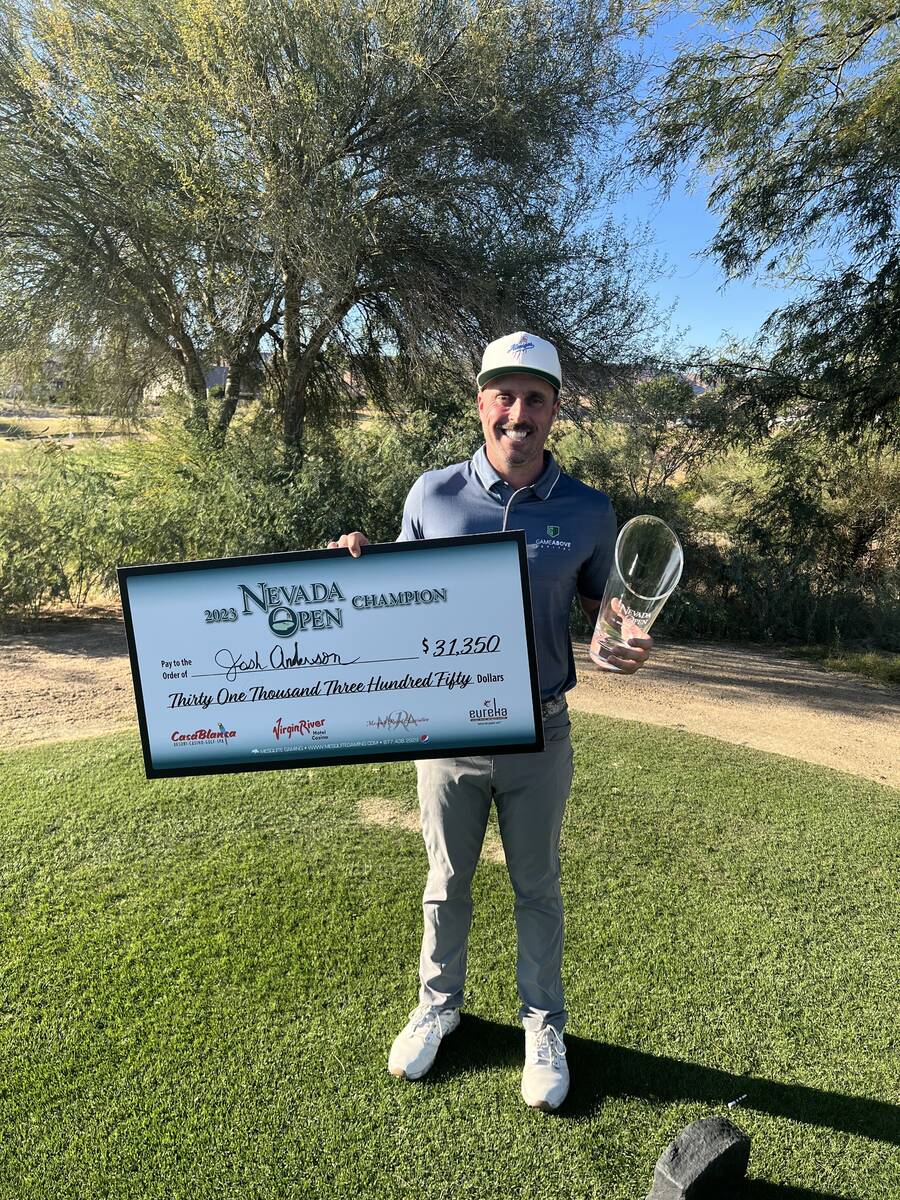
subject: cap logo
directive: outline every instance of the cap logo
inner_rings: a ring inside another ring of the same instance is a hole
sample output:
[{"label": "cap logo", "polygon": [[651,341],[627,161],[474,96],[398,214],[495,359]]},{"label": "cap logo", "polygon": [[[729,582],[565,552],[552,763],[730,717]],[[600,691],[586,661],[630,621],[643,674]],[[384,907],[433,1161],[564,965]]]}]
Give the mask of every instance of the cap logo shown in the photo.
[{"label": "cap logo", "polygon": [[534,348],[534,343],[528,340],[527,335],[522,335],[519,339],[510,346],[508,350],[509,354],[519,361],[523,359],[527,351]]},{"label": "cap logo", "polygon": [[557,537],[560,532],[560,527],[556,525],[547,525],[547,532],[548,536],[553,537]]}]

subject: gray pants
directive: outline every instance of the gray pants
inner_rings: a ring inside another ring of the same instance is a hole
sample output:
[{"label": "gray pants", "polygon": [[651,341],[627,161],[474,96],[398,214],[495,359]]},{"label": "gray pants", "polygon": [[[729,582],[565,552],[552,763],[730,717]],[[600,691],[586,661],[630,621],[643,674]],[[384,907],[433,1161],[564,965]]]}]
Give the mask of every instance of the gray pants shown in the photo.
[{"label": "gray pants", "polygon": [[563,911],[560,884],[559,840],[565,805],[572,781],[572,753],[568,712],[566,708],[544,722],[545,748],[542,753],[426,760],[416,762],[422,829],[430,867],[423,899],[424,931],[420,961],[420,1001],[446,1010],[463,1004],[468,935],[472,916],[471,883],[478,862],[492,800],[496,803],[499,826],[508,870],[514,893],[518,945],[517,982],[522,1004],[519,1015],[526,1028],[536,1029],[546,1022],[561,1032],[566,1020],[561,975],[563,940]]}]

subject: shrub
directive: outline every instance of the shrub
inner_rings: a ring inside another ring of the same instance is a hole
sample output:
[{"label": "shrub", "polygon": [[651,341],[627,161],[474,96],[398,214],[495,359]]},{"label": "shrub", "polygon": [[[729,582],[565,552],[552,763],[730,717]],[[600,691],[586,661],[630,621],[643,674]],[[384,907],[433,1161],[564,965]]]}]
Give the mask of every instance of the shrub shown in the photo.
[{"label": "shrub", "polygon": [[342,532],[362,528],[373,541],[393,540],[398,534],[404,497],[425,462],[472,453],[471,428],[444,433],[435,419],[420,411],[403,424],[382,419],[311,438],[305,459],[296,471],[282,465],[280,443],[263,423],[236,428],[224,448],[170,420],[150,436],[80,457],[52,445],[37,452],[30,472],[0,491],[0,615],[34,615],[51,601],[64,598],[78,608],[94,593],[116,594],[116,566],[222,557],[320,547]]},{"label": "shrub", "polygon": [[[222,447],[168,419],[145,438],[83,454],[50,445],[29,456],[30,470],[0,485],[0,614],[34,615],[53,600],[64,599],[78,607],[93,593],[115,594],[118,565],[188,560],[319,547],[342,532],[362,528],[374,542],[397,537],[405,494],[421,471],[467,457],[480,442],[480,429],[472,405],[412,409],[402,416],[382,417],[311,435],[303,462],[295,471],[285,468],[272,414],[260,408],[238,419]],[[583,434],[562,431],[558,448],[562,465],[597,486],[606,475],[620,523],[639,512],[653,512],[669,522],[683,541],[686,560],[682,582],[660,617],[658,629],[676,637],[861,645],[900,650],[900,622],[895,547],[897,531],[875,497],[869,505],[877,538],[847,538],[842,566],[832,539],[817,553],[815,538],[799,554],[784,536],[770,488],[766,506],[753,505],[763,486],[742,461],[732,511],[717,510],[715,534],[703,529],[708,517],[701,490],[669,481],[644,501],[637,500],[616,464],[616,431],[593,440]],[[573,632],[587,634],[588,621],[573,611]],[[890,473],[878,488],[887,496],[897,481]],[[861,546],[856,562],[847,562],[850,541]],[[817,498],[811,484],[806,491],[810,504]],[[716,494],[727,495],[727,475]]]},{"label": "shrub", "polygon": [[0,616],[11,615],[36,616],[45,605],[64,593],[64,579],[52,545],[54,538],[52,526],[40,490],[7,481],[0,484]]}]

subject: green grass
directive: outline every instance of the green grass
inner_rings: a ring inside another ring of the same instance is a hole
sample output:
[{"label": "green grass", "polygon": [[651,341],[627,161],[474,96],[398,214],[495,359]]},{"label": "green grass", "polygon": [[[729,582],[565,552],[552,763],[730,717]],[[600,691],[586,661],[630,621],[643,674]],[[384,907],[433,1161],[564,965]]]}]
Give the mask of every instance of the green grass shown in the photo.
[{"label": "green grass", "polygon": [[130,432],[127,424],[108,415],[86,415],[62,410],[51,415],[12,415],[0,416],[0,437],[11,439],[46,437],[64,438],[71,434],[78,438],[99,434],[122,433]]},{"label": "green grass", "polygon": [[60,453],[75,457],[84,462],[89,462],[105,455],[113,445],[123,440],[118,438],[101,438],[86,437],[71,443],[63,443],[62,447],[51,447],[50,443],[36,439],[4,439],[0,436],[0,483],[9,480],[17,480],[26,484],[30,483],[39,470],[42,456],[49,452]]},{"label": "green grass", "polygon": [[107,414],[81,414],[62,406],[43,407],[25,402],[11,402],[4,404],[0,399],[0,483],[8,479],[27,477],[34,474],[41,455],[53,439],[60,443],[65,452],[87,460],[120,442],[138,436],[128,423]]},{"label": "green grass", "polygon": [[415,832],[361,823],[358,802],[377,796],[389,809],[414,807],[414,778],[408,764],[145,781],[134,736],[117,736],[6,754],[0,776],[0,1198],[19,1200],[395,1197],[643,1200],[659,1152],[682,1126],[748,1094],[732,1115],[753,1139],[750,1171],[756,1200],[887,1200],[900,1194],[900,1088],[896,1073],[898,792],[838,773],[672,731],[575,715],[577,774],[565,828],[566,959],[572,1092],[563,1115],[526,1111],[518,1095],[523,1035],[515,1026],[514,941],[510,890],[503,866],[483,861],[476,876],[467,1015],[424,1082],[408,1085],[385,1072],[388,1045],[414,1003],[425,853]]},{"label": "green grass", "polygon": [[816,662],[829,669],[857,674],[883,683],[894,684],[900,683],[900,654],[887,651],[864,651],[842,650],[827,646],[815,645],[793,648],[790,652],[800,657]]}]

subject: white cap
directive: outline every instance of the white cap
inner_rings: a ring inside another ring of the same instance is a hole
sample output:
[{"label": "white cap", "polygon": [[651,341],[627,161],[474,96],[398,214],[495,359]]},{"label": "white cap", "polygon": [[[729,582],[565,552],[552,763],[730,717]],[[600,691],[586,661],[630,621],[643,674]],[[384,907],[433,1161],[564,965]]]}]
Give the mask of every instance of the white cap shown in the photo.
[{"label": "white cap", "polygon": [[533,334],[520,331],[499,338],[489,344],[484,351],[481,370],[477,377],[479,390],[492,379],[506,374],[521,373],[534,374],[550,383],[558,391],[561,386],[561,372],[558,354],[553,344]]}]

